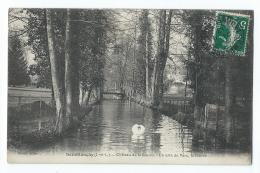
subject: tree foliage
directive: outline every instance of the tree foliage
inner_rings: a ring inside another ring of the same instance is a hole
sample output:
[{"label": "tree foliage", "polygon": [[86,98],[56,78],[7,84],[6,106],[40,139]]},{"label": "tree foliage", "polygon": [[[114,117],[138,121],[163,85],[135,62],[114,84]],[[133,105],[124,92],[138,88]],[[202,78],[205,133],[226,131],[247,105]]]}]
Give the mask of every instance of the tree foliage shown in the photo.
[{"label": "tree foliage", "polygon": [[[43,87],[51,88],[51,81],[50,62],[49,57],[47,37],[46,28],[46,9],[27,9],[28,20],[27,27],[28,40],[27,44],[32,48],[32,52],[35,57],[36,64],[32,64],[29,68],[29,74],[38,76],[38,86]],[[64,55],[64,49],[65,27],[66,12],[64,9],[57,9],[54,13],[53,21],[55,37],[55,43],[56,41],[55,47],[57,51],[58,56],[60,57],[61,63],[64,63],[63,59]],[[60,69],[63,70],[65,69]]]},{"label": "tree foliage", "polygon": [[23,53],[23,46],[19,37],[17,36],[11,36],[13,37],[9,37],[8,59],[8,84],[9,86],[26,85],[30,83],[30,79],[27,71],[28,65]]},{"label": "tree foliage", "polygon": [[152,31],[151,22],[149,18],[149,10],[142,10],[142,11],[139,18],[139,27],[140,33],[137,42],[138,42],[138,46],[137,51],[138,52],[137,57],[137,71],[138,71],[136,81],[139,85],[139,94],[144,95],[149,95],[147,90],[150,90],[151,82],[151,77],[153,69],[153,38]]},{"label": "tree foliage", "polygon": [[105,60],[108,41],[108,30],[110,26],[107,15],[107,12],[103,10],[81,10],[81,18],[82,22],[80,22],[80,27],[79,31],[81,36],[79,40],[80,48],[80,79],[83,90],[87,91],[92,89],[92,88],[100,86],[104,78],[103,69],[105,64]]}]

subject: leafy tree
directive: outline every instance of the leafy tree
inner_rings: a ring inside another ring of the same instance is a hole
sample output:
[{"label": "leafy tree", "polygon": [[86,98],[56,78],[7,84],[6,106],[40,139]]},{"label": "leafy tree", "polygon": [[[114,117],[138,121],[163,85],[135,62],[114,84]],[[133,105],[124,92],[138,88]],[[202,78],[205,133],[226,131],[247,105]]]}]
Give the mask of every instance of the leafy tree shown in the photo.
[{"label": "leafy tree", "polygon": [[140,88],[141,94],[146,96],[147,98],[150,97],[151,78],[153,67],[152,57],[153,45],[152,41],[153,37],[152,34],[151,23],[149,17],[149,10],[142,10],[142,11],[139,18],[139,22],[140,34],[138,38],[138,46],[137,65],[138,75],[136,79],[140,86]]},{"label": "leafy tree", "polygon": [[[35,57],[36,64],[30,65],[29,70],[29,75],[37,75],[39,77],[37,86],[50,88],[52,87],[51,80],[51,74],[49,54],[47,37],[46,28],[47,25],[46,20],[46,9],[26,9],[26,10],[28,16],[28,20],[26,28],[28,28],[27,31],[28,39],[27,44],[32,48],[32,52]],[[64,63],[64,49],[65,27],[65,23],[66,11],[62,9],[56,9],[53,13],[53,24],[55,36],[55,42],[58,44],[55,44],[55,49],[57,49],[57,57],[59,55],[60,63]],[[64,70],[63,68],[59,70]]]},{"label": "leafy tree", "polygon": [[107,45],[109,41],[108,36],[108,31],[111,27],[109,20],[108,22],[109,11],[99,10],[81,10],[80,23],[80,27],[79,31],[81,36],[78,41],[80,46],[80,81],[83,91],[84,95],[82,96],[83,100],[83,104],[87,104],[89,99],[90,95],[94,89],[97,91],[99,96],[102,89],[103,88],[104,78],[103,70],[105,65],[106,57]]},{"label": "leafy tree", "polygon": [[168,10],[160,10],[159,13],[159,21],[158,26],[159,24],[158,37],[158,42],[157,53],[155,58],[153,74],[152,79],[152,97],[151,101],[153,106],[158,107],[162,99],[164,91],[163,92],[164,86],[163,88],[164,83],[163,79],[164,75],[164,71],[166,64],[167,59],[169,55],[170,34],[171,28],[172,10],[166,11]]},{"label": "leafy tree", "polygon": [[211,45],[208,43],[211,41],[211,37],[213,33],[213,26],[214,20],[212,21],[213,17],[213,13],[211,11],[197,10],[192,11],[183,11],[183,21],[187,31],[186,34],[190,41],[188,48],[189,52],[190,59],[186,62],[188,73],[188,78],[191,82],[190,81],[190,86],[194,92],[194,106],[195,104],[194,116],[195,120],[199,120],[201,115],[201,110],[203,106],[207,103],[209,103],[209,99],[213,99],[212,95],[209,97],[211,89],[210,90],[212,76],[209,74],[212,74],[212,68],[214,67],[218,68],[217,60],[210,52]]},{"label": "leafy tree", "polygon": [[23,47],[20,38],[17,36],[11,36],[13,37],[9,37],[9,41],[8,58],[8,85],[10,86],[25,85],[29,84],[30,80],[29,76],[27,72],[28,65],[23,53]]},{"label": "leafy tree", "polygon": [[[191,82],[190,86],[194,91],[194,102],[195,106],[194,113],[195,123],[201,119],[202,114],[202,110],[206,103],[225,105],[225,113],[224,117],[225,121],[225,141],[230,144],[233,137],[234,126],[233,121],[235,116],[238,116],[241,112],[235,110],[238,105],[236,98],[244,99],[246,98],[240,94],[248,91],[248,89],[252,88],[252,83],[250,82],[245,85],[240,79],[244,80],[246,79],[244,77],[252,74],[249,68],[243,68],[252,64],[252,56],[247,51],[246,57],[250,57],[246,60],[243,58],[232,55],[225,55],[211,50],[211,41],[213,34],[213,30],[215,23],[215,11],[196,10],[194,11],[184,11],[183,20],[187,30],[187,36],[189,37],[190,41],[189,51],[191,56],[190,60],[186,62],[189,76],[188,77]],[[236,75],[242,77],[239,79],[235,78]],[[247,111],[252,108],[246,108]],[[243,65],[240,63],[243,61]]]}]

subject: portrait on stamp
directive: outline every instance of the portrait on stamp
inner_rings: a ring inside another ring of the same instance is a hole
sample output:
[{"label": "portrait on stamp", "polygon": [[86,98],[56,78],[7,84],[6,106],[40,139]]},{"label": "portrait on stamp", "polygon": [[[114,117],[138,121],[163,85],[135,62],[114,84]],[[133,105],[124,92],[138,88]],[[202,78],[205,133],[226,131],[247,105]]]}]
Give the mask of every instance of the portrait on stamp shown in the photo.
[{"label": "portrait on stamp", "polygon": [[217,50],[236,55],[245,55],[246,48],[247,38],[249,27],[250,16],[248,15],[235,14],[224,12],[217,12],[216,16],[216,20],[214,40],[214,48]]}]

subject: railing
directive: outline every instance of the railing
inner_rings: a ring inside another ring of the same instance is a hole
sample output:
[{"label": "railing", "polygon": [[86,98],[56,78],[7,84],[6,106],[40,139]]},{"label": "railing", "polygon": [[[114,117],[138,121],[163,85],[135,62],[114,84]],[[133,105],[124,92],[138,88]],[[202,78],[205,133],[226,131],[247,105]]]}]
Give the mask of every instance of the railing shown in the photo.
[{"label": "railing", "polygon": [[8,95],[8,107],[15,107],[20,106],[26,104],[32,103],[37,101],[44,102],[47,104],[49,104],[51,101],[52,97],[47,97],[49,96],[44,97],[40,96],[41,97],[25,96],[12,96]]},{"label": "railing", "polygon": [[193,107],[192,98],[188,97],[178,97],[168,96],[164,96],[163,98],[163,102],[164,106],[168,111],[179,112],[188,113],[192,113],[193,111]]},{"label": "railing", "polygon": [[36,101],[44,102],[48,104],[49,103],[50,103],[52,98],[50,89],[34,88],[24,88],[8,87],[8,107],[15,107],[20,106],[24,104],[27,104],[32,103]]},{"label": "railing", "polygon": [[115,95],[125,95],[123,93],[117,92],[102,92],[102,94],[106,94]]}]

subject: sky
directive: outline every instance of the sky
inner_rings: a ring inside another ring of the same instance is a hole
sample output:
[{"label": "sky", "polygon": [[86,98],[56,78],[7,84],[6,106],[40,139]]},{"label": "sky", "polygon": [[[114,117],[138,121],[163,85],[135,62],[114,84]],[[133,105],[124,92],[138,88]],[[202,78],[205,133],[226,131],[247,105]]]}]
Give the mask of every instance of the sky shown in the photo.
[{"label": "sky", "polygon": [[[26,18],[27,16],[25,11],[20,9],[9,9],[9,26],[8,24],[9,30],[9,34],[16,31],[23,31],[25,28],[26,23],[20,20],[17,20],[13,21],[14,18],[15,20],[15,16],[23,17]],[[34,60],[34,53],[33,55],[31,47],[25,45],[25,44],[27,41],[28,37],[26,33],[19,36],[19,37],[24,45],[23,49],[24,55],[25,59],[26,58],[28,65],[35,64],[36,62]],[[26,19],[23,20],[26,21]]]}]

